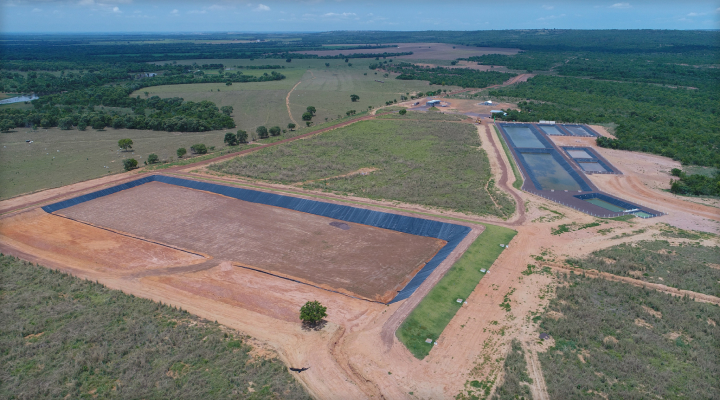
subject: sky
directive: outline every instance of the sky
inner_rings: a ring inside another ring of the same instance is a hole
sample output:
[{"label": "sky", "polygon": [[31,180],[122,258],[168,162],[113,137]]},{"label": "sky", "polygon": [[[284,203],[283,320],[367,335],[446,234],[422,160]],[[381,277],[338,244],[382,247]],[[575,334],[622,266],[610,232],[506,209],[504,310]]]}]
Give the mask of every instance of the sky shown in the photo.
[{"label": "sky", "polygon": [[694,0],[655,0],[651,1],[615,0],[606,1],[586,0],[565,1],[542,0],[443,0],[391,0],[379,1],[357,0],[310,0],[306,1],[266,0],[259,2],[223,0],[0,0],[0,33],[107,32],[309,32],[343,30],[382,30],[403,31],[426,30],[470,30],[547,28],[568,29],[720,29],[720,1]]}]

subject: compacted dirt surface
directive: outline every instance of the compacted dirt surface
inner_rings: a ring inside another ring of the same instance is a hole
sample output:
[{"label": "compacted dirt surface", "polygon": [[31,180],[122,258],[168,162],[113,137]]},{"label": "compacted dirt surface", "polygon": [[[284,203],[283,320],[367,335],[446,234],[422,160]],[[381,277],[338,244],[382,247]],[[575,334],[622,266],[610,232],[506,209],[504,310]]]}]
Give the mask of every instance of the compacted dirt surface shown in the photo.
[{"label": "compacted dirt surface", "polygon": [[58,211],[59,215],[157,242],[206,253],[216,259],[227,260],[243,266],[295,279],[321,287],[381,302],[389,302],[412,276],[445,245],[445,241],[352,223],[342,223],[341,227],[332,226],[339,222],[329,218],[286,209],[242,201],[212,193],[195,190],[158,182],[150,182],[137,187],[119,192]]},{"label": "compacted dirt surface", "polygon": [[[581,257],[593,251],[619,244],[660,238],[674,243],[720,245],[716,236],[693,240],[662,236],[668,226],[720,233],[720,209],[665,192],[667,173],[675,164],[662,157],[596,148],[592,138],[553,138],[558,144],[592,146],[624,174],[590,176],[600,189],[669,213],[661,217],[626,221],[603,220],[595,227],[551,235],[560,224],[583,225],[598,219],[515,189],[510,163],[489,120],[477,126],[483,149],[487,152],[496,186],[510,194],[519,208],[505,220],[432,209],[415,205],[371,200],[207,173],[199,164],[165,172],[173,175],[371,209],[467,225],[474,230],[409,299],[387,305],[320,289],[322,278],[327,285],[370,297],[386,293],[437,251],[437,241],[421,241],[354,225],[347,231],[329,225],[330,219],[292,215],[269,207],[239,209],[224,197],[196,191],[181,194],[159,183],[142,185],[160,195],[131,190],[61,211],[65,216],[46,214],[37,206],[121,181],[127,176],[113,177],[0,202],[0,251],[102,283],[110,287],[179,307],[252,336],[292,368],[310,368],[295,375],[313,397],[325,399],[425,399],[489,397],[473,388],[472,381],[489,383],[494,389],[502,380],[502,364],[512,338],[518,338],[525,349],[534,398],[549,399],[543,376],[557,371],[543,371],[536,355],[553,347],[553,339],[538,341],[538,327],[530,316],[543,311],[554,292],[556,280],[550,273],[522,274],[528,265],[556,267],[567,257]],[[422,298],[482,232],[486,223],[510,227],[518,232],[450,322],[427,357],[419,361],[398,341],[394,331]],[[304,330],[297,317],[301,304],[316,299],[328,307],[327,323],[319,330]],[[326,266],[339,260],[362,269],[362,273],[329,269],[320,274],[309,267],[313,256]],[[378,265],[379,254],[365,254],[360,248],[374,246],[384,259],[414,257],[408,264]],[[303,279],[290,280],[268,274],[275,265],[277,275],[304,275]],[[415,249],[412,255],[402,253],[399,244]],[[251,264],[258,270],[238,267],[244,263]],[[659,285],[648,289],[671,291]],[[316,286],[297,282],[306,278]],[[247,221],[237,215],[251,213]],[[290,239],[279,240],[278,235],[290,235]]]}]

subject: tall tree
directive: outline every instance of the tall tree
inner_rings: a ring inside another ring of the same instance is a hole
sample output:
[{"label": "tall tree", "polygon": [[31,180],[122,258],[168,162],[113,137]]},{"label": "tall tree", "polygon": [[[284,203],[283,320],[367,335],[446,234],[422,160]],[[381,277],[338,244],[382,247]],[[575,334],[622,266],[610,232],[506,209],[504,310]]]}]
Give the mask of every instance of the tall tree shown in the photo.
[{"label": "tall tree", "polygon": [[224,137],[224,143],[230,146],[234,146],[238,145],[238,140],[236,134],[230,133],[232,132],[227,132]]},{"label": "tall tree", "polygon": [[263,139],[268,137],[268,129],[264,126],[260,126],[256,128],[256,132],[260,139]]},{"label": "tall tree", "polygon": [[352,102],[356,102],[361,98],[358,95],[354,94],[353,93],[350,97]]},{"label": "tall tree", "polygon": [[269,129],[270,136],[279,136],[281,132],[281,128],[278,126],[274,126]]},{"label": "tall tree", "polygon": [[118,142],[118,146],[125,151],[127,151],[132,148],[133,142],[131,139],[127,138],[125,139],[120,139]]}]

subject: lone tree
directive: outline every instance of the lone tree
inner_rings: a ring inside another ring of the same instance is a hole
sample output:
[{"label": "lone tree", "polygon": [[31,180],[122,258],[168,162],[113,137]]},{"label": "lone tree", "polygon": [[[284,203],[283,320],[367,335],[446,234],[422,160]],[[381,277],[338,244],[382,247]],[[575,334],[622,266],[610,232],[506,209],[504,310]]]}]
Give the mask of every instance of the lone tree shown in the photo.
[{"label": "lone tree", "polygon": [[246,131],[242,130],[238,130],[236,136],[238,143],[247,143],[248,135]]},{"label": "lone tree", "polygon": [[316,112],[316,108],[313,106],[308,106],[306,110],[308,111],[306,112],[308,112],[314,116]]},{"label": "lone tree", "polygon": [[323,306],[317,301],[307,301],[300,309],[300,319],[306,324],[313,326],[318,324],[323,318],[327,316],[326,312],[327,308]]},{"label": "lone tree", "polygon": [[264,126],[260,126],[256,128],[256,132],[260,139],[263,139],[268,137],[269,136],[267,128]]},{"label": "lone tree", "polygon": [[271,136],[279,136],[281,132],[281,128],[278,126],[274,126],[269,129],[269,132]]},{"label": "lone tree", "polygon": [[128,171],[137,168],[138,163],[136,159],[130,158],[131,159],[127,159],[123,160],[123,165],[125,170]]},{"label": "lone tree", "polygon": [[187,152],[186,148],[178,148],[176,152],[178,158],[182,158]]},{"label": "lone tree", "polygon": [[227,132],[224,137],[224,143],[225,143],[230,146],[235,146],[239,144],[238,139],[236,135],[230,132]]},{"label": "lone tree", "polygon": [[295,129],[296,125],[295,123],[289,123],[288,126],[287,126],[289,130],[293,131]]},{"label": "lone tree", "polygon": [[133,142],[132,140],[128,138],[129,139],[120,139],[118,142],[119,147],[123,149],[125,151],[129,151],[127,150],[132,149]]},{"label": "lone tree", "polygon": [[356,102],[361,98],[358,95],[354,94],[353,93],[350,97],[352,102]]},{"label": "lone tree", "polygon": [[149,164],[159,163],[159,158],[157,154],[153,153],[152,153],[148,155],[147,162]]},{"label": "lone tree", "polygon": [[400,116],[401,115],[405,115],[407,112],[407,110],[405,109],[403,109],[399,111]]}]

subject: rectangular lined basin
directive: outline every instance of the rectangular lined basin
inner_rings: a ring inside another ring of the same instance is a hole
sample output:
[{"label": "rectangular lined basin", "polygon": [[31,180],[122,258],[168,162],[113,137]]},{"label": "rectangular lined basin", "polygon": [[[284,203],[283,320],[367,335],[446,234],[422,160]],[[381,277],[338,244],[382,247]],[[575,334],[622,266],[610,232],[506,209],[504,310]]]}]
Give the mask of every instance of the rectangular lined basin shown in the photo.
[{"label": "rectangular lined basin", "polygon": [[523,126],[503,125],[504,130],[510,138],[515,148],[545,148],[546,146],[541,142],[533,131],[528,126]]},{"label": "rectangular lined basin", "polygon": [[541,186],[537,189],[544,190],[562,190],[577,191],[582,189],[579,183],[550,153],[520,153],[535,179],[537,184]]},{"label": "rectangular lined basin", "polygon": [[589,158],[594,158],[589,153],[583,150],[568,150],[567,152],[572,158],[576,159]]},{"label": "rectangular lined basin", "polygon": [[607,171],[602,165],[597,162],[579,162],[580,167],[585,171],[590,172],[607,172]]},{"label": "rectangular lined basin", "polygon": [[564,126],[564,128],[568,130],[574,136],[592,136],[587,130],[580,126]]},{"label": "rectangular lined basin", "polygon": [[545,134],[549,135],[560,136],[564,136],[564,135],[556,126],[548,125],[538,125],[538,126]]},{"label": "rectangular lined basin", "polygon": [[584,201],[601,207],[610,211],[617,212],[621,212],[626,210],[623,208],[606,201],[598,198],[591,198],[589,199],[585,199]]}]

